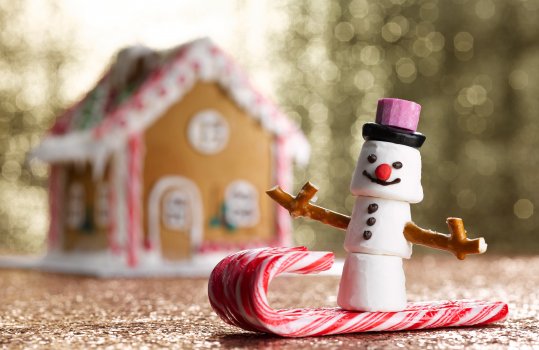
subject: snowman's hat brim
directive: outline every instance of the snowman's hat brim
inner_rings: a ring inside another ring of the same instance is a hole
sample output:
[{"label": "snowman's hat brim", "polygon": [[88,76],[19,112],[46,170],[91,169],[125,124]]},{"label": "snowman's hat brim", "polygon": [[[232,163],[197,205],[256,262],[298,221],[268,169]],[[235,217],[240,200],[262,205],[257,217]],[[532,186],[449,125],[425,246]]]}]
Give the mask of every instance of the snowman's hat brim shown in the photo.
[{"label": "snowman's hat brim", "polygon": [[418,132],[412,132],[407,130],[375,123],[366,123],[363,125],[362,134],[364,139],[367,140],[384,141],[404,145],[415,148],[420,148],[426,140],[426,136]]}]

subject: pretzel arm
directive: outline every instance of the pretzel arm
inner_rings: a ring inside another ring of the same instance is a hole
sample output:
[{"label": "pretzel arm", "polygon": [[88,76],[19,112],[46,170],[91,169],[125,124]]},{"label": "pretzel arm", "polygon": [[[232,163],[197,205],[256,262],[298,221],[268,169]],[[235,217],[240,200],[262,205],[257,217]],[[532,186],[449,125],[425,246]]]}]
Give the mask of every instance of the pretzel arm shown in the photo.
[{"label": "pretzel arm", "polygon": [[404,228],[404,236],[409,242],[426,246],[437,249],[445,250],[453,253],[458,259],[463,260],[467,254],[480,254],[486,252],[487,246],[484,238],[468,239],[467,234],[462,219],[458,218],[448,218],[447,223],[451,234],[448,235],[421,228],[412,222],[408,222]]},{"label": "pretzel arm", "polygon": [[270,197],[283,207],[289,211],[291,216],[296,217],[308,217],[312,219],[343,230],[346,230],[350,221],[350,217],[310,203],[310,201],[314,196],[318,190],[314,185],[309,182],[307,182],[302,188],[296,197],[295,197],[284,191],[278,186],[271,189],[266,192]]}]

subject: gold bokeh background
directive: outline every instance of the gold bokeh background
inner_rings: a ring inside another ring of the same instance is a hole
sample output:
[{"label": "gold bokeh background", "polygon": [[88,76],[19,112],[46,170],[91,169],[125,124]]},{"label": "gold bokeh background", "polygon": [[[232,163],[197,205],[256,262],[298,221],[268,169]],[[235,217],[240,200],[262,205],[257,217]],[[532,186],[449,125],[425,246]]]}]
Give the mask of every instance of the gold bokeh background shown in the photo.
[{"label": "gold bokeh background", "polygon": [[[237,1],[215,8],[193,2],[186,5],[194,14],[172,9],[174,2],[147,5],[157,22],[161,13],[177,17],[179,35],[171,35],[172,30],[160,27],[136,39],[144,43],[171,46],[206,32],[243,64],[251,75],[303,129],[312,145],[312,158],[309,166],[296,171],[296,189],[308,179],[320,187],[318,204],[349,214],[354,204],[348,186],[362,142],[361,125],[374,119],[377,100],[385,96],[415,100],[423,106],[419,128],[428,138],[422,149],[425,201],[412,207],[413,220],[420,225],[445,232],[445,217],[462,216],[471,235],[484,235],[491,251],[501,253],[539,253],[539,219],[534,209],[539,199],[539,157],[535,149],[539,142],[539,1],[448,0],[444,1],[369,0],[335,1]],[[58,113],[93,85],[91,79],[85,77],[80,85],[73,84],[85,76],[95,80],[122,40],[101,48],[102,35],[90,42],[79,33],[91,24],[102,29],[107,25],[101,17],[88,15],[86,25],[66,15],[62,1],[43,1],[36,11],[36,2],[26,1],[14,2],[0,1],[0,253],[31,253],[42,251],[47,227],[46,189],[47,167],[38,161],[26,159],[28,151],[37,144]],[[342,251],[343,233],[316,223],[297,220],[295,224],[295,242],[316,249]],[[199,28],[192,18],[218,18],[226,6],[228,22],[207,21]],[[130,3],[126,1],[110,10],[109,17],[121,16]],[[118,25],[111,34],[136,32],[137,28]],[[89,65],[86,57],[97,50],[102,54]],[[125,35],[121,38],[128,44],[135,38]]]}]

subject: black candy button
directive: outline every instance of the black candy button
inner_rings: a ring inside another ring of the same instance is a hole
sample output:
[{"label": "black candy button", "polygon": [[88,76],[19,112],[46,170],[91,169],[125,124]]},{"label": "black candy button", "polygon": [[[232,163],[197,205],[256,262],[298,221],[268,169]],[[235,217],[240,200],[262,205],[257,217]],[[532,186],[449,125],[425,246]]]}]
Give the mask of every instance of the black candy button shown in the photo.
[{"label": "black candy button", "polygon": [[368,213],[371,214],[377,211],[378,209],[378,205],[375,203],[373,203],[369,205],[367,209]]},{"label": "black candy button", "polygon": [[365,240],[369,240],[372,236],[372,232],[367,230],[365,232],[364,230],[363,237]]},{"label": "black candy button", "polygon": [[368,224],[366,225],[372,226],[376,223],[376,219],[374,217],[370,217],[370,219],[369,217],[366,223]]}]

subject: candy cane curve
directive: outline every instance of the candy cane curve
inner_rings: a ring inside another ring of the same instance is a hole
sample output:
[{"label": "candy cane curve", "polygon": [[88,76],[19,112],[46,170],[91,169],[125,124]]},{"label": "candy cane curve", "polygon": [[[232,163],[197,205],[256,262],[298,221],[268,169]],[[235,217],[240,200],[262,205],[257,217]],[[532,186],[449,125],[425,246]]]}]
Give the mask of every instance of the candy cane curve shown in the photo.
[{"label": "candy cane curve", "polygon": [[227,323],[249,331],[271,333],[287,337],[299,337],[377,331],[392,331],[448,327],[458,327],[480,325],[503,321],[508,313],[508,305],[502,302],[492,302],[473,300],[442,301],[409,303],[405,310],[398,312],[353,312],[334,307],[285,309],[277,310],[270,307],[267,298],[268,286],[272,279],[278,275],[286,272],[305,274],[311,274],[327,270],[333,265],[334,255],[330,252],[312,252],[303,247],[293,248],[266,248],[246,250],[231,255],[222,260],[214,269],[210,277],[208,288],[209,301],[215,312]]}]

